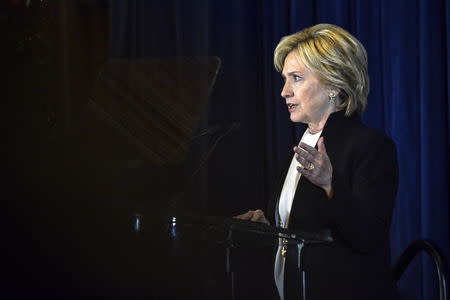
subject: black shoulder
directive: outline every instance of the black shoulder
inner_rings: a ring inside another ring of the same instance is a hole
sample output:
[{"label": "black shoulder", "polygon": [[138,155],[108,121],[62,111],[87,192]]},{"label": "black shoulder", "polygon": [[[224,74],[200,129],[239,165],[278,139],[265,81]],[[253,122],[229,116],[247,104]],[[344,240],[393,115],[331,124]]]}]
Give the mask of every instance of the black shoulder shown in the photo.
[{"label": "black shoulder", "polygon": [[396,149],[395,144],[391,138],[381,131],[368,126],[359,121],[358,119],[346,117],[342,115],[331,118],[331,122],[327,123],[323,133],[325,140],[325,144],[329,150],[336,160],[351,156],[356,160],[358,157],[362,157],[369,153],[376,155],[376,153],[384,152],[388,155],[396,155]]},{"label": "black shoulder", "polygon": [[395,144],[393,140],[383,132],[377,129],[375,129],[364,124],[360,122],[355,122],[355,130],[354,134],[360,138],[360,142],[363,144],[384,144],[389,145],[395,147]]}]

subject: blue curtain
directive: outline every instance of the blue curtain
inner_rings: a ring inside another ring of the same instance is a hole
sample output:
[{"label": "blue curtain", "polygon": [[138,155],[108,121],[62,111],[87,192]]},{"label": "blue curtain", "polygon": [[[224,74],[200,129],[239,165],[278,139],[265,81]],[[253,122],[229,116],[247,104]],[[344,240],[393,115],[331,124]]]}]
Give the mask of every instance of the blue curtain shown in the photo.
[{"label": "blue curtain", "polygon": [[[116,57],[140,57],[191,55],[197,56],[210,55],[221,57],[222,65],[205,117],[208,124],[240,121],[241,129],[223,140],[208,163],[206,180],[207,194],[202,195],[207,211],[213,214],[233,214],[252,208],[264,208],[285,165],[286,153],[299,137],[301,126],[292,124],[280,95],[282,80],[272,65],[273,51],[281,37],[317,23],[333,23],[345,28],[362,41],[368,51],[371,86],[368,109],[363,116],[363,121],[369,125],[383,131],[396,142],[400,169],[400,184],[391,228],[392,260],[396,259],[409,243],[417,239],[426,239],[438,246],[448,262],[450,258],[449,205],[450,108],[449,104],[450,86],[450,38],[450,0],[391,0],[381,1],[337,0],[293,0],[289,1],[269,0],[254,1],[234,0],[182,0],[160,1],[132,0],[128,1],[112,0],[112,55]],[[399,283],[401,293],[408,299],[437,299],[436,279],[431,263],[426,256],[417,258]]]}]

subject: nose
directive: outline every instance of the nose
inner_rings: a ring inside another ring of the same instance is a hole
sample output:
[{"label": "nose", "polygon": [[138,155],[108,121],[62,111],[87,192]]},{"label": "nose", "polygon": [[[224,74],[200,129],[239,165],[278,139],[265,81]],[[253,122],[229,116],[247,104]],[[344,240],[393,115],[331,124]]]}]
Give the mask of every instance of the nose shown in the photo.
[{"label": "nose", "polygon": [[284,84],[283,88],[281,92],[281,96],[286,99],[293,96],[293,93],[291,88],[288,82],[286,81]]}]

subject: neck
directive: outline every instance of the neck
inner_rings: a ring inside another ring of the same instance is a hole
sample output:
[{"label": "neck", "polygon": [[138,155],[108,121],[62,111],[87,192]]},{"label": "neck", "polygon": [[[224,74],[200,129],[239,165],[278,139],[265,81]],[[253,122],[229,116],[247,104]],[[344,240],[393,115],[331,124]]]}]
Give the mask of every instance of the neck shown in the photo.
[{"label": "neck", "polygon": [[315,134],[323,130],[323,129],[330,114],[337,111],[336,107],[334,107],[334,108],[327,111],[326,111],[318,121],[308,123],[308,129],[311,134]]},{"label": "neck", "polygon": [[323,130],[323,128],[326,122],[326,120],[323,122],[322,122],[315,124],[309,123],[308,125],[308,129],[311,134],[315,134]]}]

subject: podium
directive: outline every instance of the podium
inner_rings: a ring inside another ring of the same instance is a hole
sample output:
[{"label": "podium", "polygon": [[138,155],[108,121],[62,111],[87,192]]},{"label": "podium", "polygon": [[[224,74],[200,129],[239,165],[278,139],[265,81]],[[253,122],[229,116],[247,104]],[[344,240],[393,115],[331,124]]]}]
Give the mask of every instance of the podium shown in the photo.
[{"label": "podium", "polygon": [[[263,248],[271,248],[272,250],[278,246],[280,239],[285,240],[290,245],[301,245],[305,247],[312,244],[317,245],[332,243],[333,241],[330,235],[323,233],[297,232],[282,228],[271,226],[266,224],[240,220],[228,217],[214,216],[206,216],[190,214],[183,214],[171,215],[169,214],[162,219],[165,219],[167,239],[171,241],[173,255],[180,255],[185,251],[182,239],[187,238],[187,244],[216,246],[216,251],[221,252],[222,270],[225,275],[223,279],[222,287],[225,287],[225,297],[222,299],[241,299],[236,292],[235,266],[234,262],[236,254],[232,252],[237,249],[244,249],[257,250]],[[147,241],[152,239],[151,232],[146,231],[146,225],[145,216],[139,215],[134,215],[130,225],[137,237],[143,241]],[[206,299],[210,297],[215,297],[215,295],[207,295]],[[274,263],[273,256],[269,259]],[[299,268],[297,272],[303,272]],[[273,275],[271,279],[273,282]]]}]

